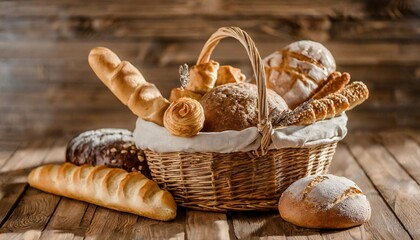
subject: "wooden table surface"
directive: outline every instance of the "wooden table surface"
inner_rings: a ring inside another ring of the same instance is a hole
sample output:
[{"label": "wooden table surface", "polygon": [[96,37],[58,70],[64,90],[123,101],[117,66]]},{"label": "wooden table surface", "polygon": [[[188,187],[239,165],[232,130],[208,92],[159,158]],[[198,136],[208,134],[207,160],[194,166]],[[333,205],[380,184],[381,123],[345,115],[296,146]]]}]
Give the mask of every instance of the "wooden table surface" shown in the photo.
[{"label": "wooden table surface", "polygon": [[297,227],[282,220],[277,211],[267,212],[230,212],[226,214],[196,211],[179,208],[177,218],[171,222],[161,222],[134,215],[119,212],[43,192],[27,186],[26,177],[31,169],[42,164],[53,162],[63,162],[65,147],[69,137],[39,139],[34,141],[24,143],[0,142],[0,239],[170,239],[328,239],[420,239],[420,132],[407,130],[390,132],[350,134],[339,144],[330,169],[330,173],[346,177],[356,182],[368,197],[372,208],[372,216],[369,222],[361,226],[343,230],[314,230]]}]

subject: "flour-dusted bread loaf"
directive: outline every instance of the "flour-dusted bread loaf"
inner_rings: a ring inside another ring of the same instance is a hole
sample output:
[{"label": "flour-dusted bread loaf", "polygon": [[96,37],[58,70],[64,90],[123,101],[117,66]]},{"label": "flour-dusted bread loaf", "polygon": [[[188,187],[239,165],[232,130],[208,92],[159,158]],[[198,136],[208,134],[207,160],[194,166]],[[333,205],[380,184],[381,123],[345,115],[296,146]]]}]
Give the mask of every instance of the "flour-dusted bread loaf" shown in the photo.
[{"label": "flour-dusted bread loaf", "polygon": [[333,229],[340,228],[346,228],[359,225],[369,220],[371,213],[370,204],[360,188],[353,182],[346,178],[328,174],[327,175],[309,176],[298,180],[288,187],[281,197],[279,203],[279,209],[281,217],[285,220],[301,227]]},{"label": "flour-dusted bread loaf", "polygon": [[[219,132],[229,130],[242,130],[249,127],[255,127],[258,123],[258,110],[257,103],[258,95],[256,85],[248,83],[227,83],[214,88],[204,95],[200,100],[200,102],[203,107],[205,115],[205,121],[203,131],[212,132]],[[287,105],[281,97],[271,90],[267,90],[267,97],[268,107],[271,118],[279,117],[283,111],[288,109]]]},{"label": "flour-dusted bread loaf", "polygon": [[130,130],[122,129],[105,128],[83,132],[68,142],[66,153],[66,161],[78,165],[89,164],[93,166],[97,166],[104,165],[108,167],[121,168],[127,171],[139,171],[149,178],[151,178],[144,152],[136,147],[134,141],[133,134]]},{"label": "flour-dusted bread loaf", "polygon": [[129,173],[121,169],[115,168],[108,168],[104,166],[97,166],[95,167],[88,165],[77,166],[70,163],[66,163],[59,165],[55,165],[51,164],[38,167],[32,170],[28,176],[28,181],[31,186],[50,193],[87,202],[112,209],[139,215],[158,220],[167,221],[176,218],[176,204],[172,196],[169,192],[160,189],[157,184],[140,173],[136,172]]},{"label": "flour-dusted bread loaf", "polygon": [[286,102],[291,109],[293,109],[308,99],[326,83],[327,78],[336,68],[335,60],[329,50],[321,44],[313,41],[302,40],[292,43],[284,48],[275,52],[263,59],[266,73],[268,87],[272,89],[280,95]]}]

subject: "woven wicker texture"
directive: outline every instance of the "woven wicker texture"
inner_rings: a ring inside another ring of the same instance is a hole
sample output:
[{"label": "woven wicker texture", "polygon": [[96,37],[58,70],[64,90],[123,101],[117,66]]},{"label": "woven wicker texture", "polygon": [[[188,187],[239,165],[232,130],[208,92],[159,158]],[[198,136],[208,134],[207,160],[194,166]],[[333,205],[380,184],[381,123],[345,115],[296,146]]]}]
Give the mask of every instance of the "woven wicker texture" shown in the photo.
[{"label": "woven wicker texture", "polygon": [[272,130],[271,123],[268,119],[268,113],[267,109],[265,75],[260,56],[252,40],[247,33],[236,27],[225,27],[216,31],[205,44],[196,63],[203,63],[209,61],[211,53],[220,40],[226,37],[232,37],[238,40],[246,49],[257,81],[258,95],[259,123],[257,127],[262,135],[260,151],[225,153],[188,153],[184,152],[166,153],[160,153],[146,150],[145,152],[153,178],[162,188],[166,189],[172,193],[178,205],[194,209],[213,211],[240,210],[259,210],[276,209],[280,195],[289,185],[298,179],[310,175],[326,173],[335,151],[336,143],[327,144],[308,148],[286,148],[266,151],[271,142],[271,134]]}]

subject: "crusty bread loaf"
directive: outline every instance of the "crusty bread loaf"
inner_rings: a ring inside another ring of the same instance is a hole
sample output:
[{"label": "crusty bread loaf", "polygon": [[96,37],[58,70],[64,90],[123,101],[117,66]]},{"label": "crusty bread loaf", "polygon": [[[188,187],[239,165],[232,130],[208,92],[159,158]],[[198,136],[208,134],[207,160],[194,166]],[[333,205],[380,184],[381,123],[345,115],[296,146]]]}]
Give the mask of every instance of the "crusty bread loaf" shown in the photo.
[{"label": "crusty bread loaf", "polygon": [[[255,127],[258,123],[258,115],[257,98],[258,100],[257,86],[249,83],[228,83],[216,87],[204,95],[200,100],[200,102],[203,107],[205,115],[205,121],[203,131],[212,132],[219,132],[229,130],[237,130],[239,131],[249,127]],[[288,110],[287,105],[282,98],[273,91],[269,89],[267,91],[267,98],[268,108],[271,118],[275,119],[281,115],[283,111]]]},{"label": "crusty bread loaf", "polygon": [[329,74],[335,71],[336,66],[334,58],[328,49],[321,44],[316,42],[305,40],[294,42],[280,50],[276,51],[263,59],[266,75],[267,86],[272,89],[282,97],[288,105],[290,109],[293,109],[311,97],[319,88],[325,84]]},{"label": "crusty bread loaf", "polygon": [[59,165],[46,165],[33,169],[28,176],[28,181],[31,186],[47,192],[87,202],[116,210],[135,214],[158,220],[167,221],[176,218],[176,204],[172,196],[169,192],[160,189],[157,184],[140,173],[136,172],[129,173],[121,169],[115,168],[108,168],[104,166],[97,166],[95,167],[88,165],[77,166],[70,163],[66,163]]},{"label": "crusty bread loaf", "polygon": [[352,181],[343,177],[339,177],[329,174],[326,175],[312,176],[305,177],[291,184],[282,195],[279,202],[279,209],[281,217],[285,220],[301,227],[314,228],[325,228],[329,229],[353,227],[364,223],[369,220],[371,213],[370,205],[365,195],[363,195],[362,190]]},{"label": "crusty bread loaf", "polygon": [[169,106],[169,101],[163,98],[161,94],[155,85],[147,82],[137,68],[127,61],[121,61],[115,53],[108,49],[103,47],[97,47],[92,49],[89,55],[88,60],[91,67],[95,73],[100,79],[114,94],[123,104],[127,105],[134,114],[144,119],[144,120],[153,122],[162,126],[163,124],[163,116],[165,111]]},{"label": "crusty bread loaf", "polygon": [[83,132],[75,137],[68,143],[66,151],[66,161],[78,165],[88,164],[95,166],[104,165],[108,167],[121,168],[129,172],[134,171],[139,171],[147,177],[151,179],[150,171],[143,151],[135,146],[133,135],[131,131],[125,129],[105,128]]}]

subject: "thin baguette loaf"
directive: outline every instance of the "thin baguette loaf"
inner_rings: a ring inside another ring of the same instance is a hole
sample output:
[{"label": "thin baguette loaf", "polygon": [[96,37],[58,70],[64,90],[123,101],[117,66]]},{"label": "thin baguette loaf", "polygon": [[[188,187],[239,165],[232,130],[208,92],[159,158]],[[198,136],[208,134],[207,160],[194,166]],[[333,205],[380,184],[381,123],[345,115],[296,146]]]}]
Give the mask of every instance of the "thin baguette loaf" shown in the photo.
[{"label": "thin baguette loaf", "polygon": [[159,125],[163,126],[163,116],[165,111],[169,106],[169,101],[164,98],[154,84],[148,83],[137,68],[127,61],[121,61],[115,53],[108,49],[103,47],[97,47],[92,49],[88,58],[89,64],[98,77],[114,94],[123,104],[127,105],[130,110],[136,115],[144,119],[144,120],[153,122]]},{"label": "thin baguette loaf", "polygon": [[176,204],[172,196],[169,192],[160,189],[156,183],[148,179],[140,173],[136,172],[129,173],[121,169],[115,168],[108,168],[104,166],[97,166],[95,167],[88,165],[77,166],[70,163],[66,163],[59,165],[46,165],[33,169],[28,176],[28,181],[31,186],[50,193],[87,202],[112,209],[135,214],[158,220],[167,221],[176,218]]},{"label": "thin baguette loaf", "polygon": [[338,115],[345,111],[349,110],[360,104],[368,98],[369,94],[367,86],[361,82],[353,82],[340,91],[331,93],[320,99],[311,99],[305,102],[289,113],[280,121],[274,124],[275,127],[278,127],[294,125],[306,125],[314,123],[314,122],[330,118]]},{"label": "thin baguette loaf", "polygon": [[350,74],[346,73],[347,72],[342,73],[338,72],[332,72],[327,79],[327,83],[311,98],[316,99],[320,99],[332,93],[338,92],[342,89],[349,83],[350,79]]}]

